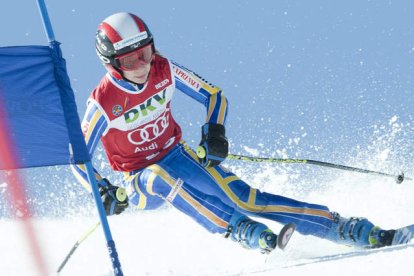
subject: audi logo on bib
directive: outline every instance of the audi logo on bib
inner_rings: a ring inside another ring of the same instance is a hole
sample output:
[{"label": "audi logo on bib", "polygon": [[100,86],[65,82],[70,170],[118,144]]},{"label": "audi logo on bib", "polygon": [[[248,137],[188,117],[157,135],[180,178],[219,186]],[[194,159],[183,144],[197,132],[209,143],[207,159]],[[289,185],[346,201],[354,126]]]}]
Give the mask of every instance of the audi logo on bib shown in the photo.
[{"label": "audi logo on bib", "polygon": [[132,144],[137,145],[141,145],[145,143],[150,142],[161,136],[169,126],[169,115],[164,113],[162,117],[157,118],[157,120],[135,130],[130,132],[128,135],[128,139]]}]

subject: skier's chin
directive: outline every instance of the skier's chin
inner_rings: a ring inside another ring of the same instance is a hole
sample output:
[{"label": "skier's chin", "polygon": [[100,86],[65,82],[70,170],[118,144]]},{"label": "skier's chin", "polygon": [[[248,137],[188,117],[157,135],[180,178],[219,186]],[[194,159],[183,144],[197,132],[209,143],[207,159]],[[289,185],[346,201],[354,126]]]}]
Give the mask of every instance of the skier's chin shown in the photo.
[{"label": "skier's chin", "polygon": [[148,68],[144,68],[144,70],[128,71],[124,71],[124,77],[128,80],[135,83],[139,84],[143,84],[147,81],[149,74],[150,68],[148,65]]},{"label": "skier's chin", "polygon": [[141,84],[147,83],[146,82],[148,78],[149,73],[147,73],[143,75],[140,75],[136,74],[138,75],[125,76],[126,79],[134,83]]},{"label": "skier's chin", "polygon": [[146,83],[146,82],[148,78],[148,74],[147,74],[143,76],[136,76],[130,79],[133,82],[138,84],[142,84]]}]

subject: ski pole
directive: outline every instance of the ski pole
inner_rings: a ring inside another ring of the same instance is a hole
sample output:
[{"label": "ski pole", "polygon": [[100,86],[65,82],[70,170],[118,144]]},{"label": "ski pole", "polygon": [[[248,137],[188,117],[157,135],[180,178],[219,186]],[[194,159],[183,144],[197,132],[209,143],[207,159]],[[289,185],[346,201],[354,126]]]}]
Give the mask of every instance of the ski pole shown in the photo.
[{"label": "ski pole", "polygon": [[[98,227],[101,223],[100,221],[97,221],[94,225],[87,230],[75,243],[65,258],[60,265],[56,273],[60,273],[60,272],[64,267],[70,258],[83,241],[87,239]],[[116,194],[116,196],[117,200],[121,201],[125,200],[126,194],[126,192],[124,188],[119,188]]]},{"label": "ski pole", "polygon": [[321,166],[350,171],[374,175],[377,175],[389,177],[393,177],[397,184],[403,183],[404,179],[408,180],[412,180],[411,178],[405,177],[403,171],[398,175],[381,172],[358,168],[354,167],[341,165],[332,163],[313,160],[307,159],[286,159],[278,158],[258,157],[254,157],[243,155],[233,154],[229,154],[227,158],[229,159],[256,162],[284,163],[289,163],[308,164]]},{"label": "ski pole", "polygon": [[60,265],[57,270],[57,273],[60,273],[70,258],[83,241],[87,239],[98,227],[100,224],[100,222],[98,221],[83,234],[75,243],[68,253],[65,258]]}]

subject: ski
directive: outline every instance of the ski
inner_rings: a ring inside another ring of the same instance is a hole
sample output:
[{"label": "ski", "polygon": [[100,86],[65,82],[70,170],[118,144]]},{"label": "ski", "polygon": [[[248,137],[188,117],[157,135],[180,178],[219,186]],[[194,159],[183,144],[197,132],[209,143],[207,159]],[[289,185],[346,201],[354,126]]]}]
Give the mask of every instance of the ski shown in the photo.
[{"label": "ski", "polygon": [[378,248],[368,249],[361,249],[354,251],[349,252],[326,255],[311,257],[309,258],[296,260],[282,266],[282,268],[287,268],[303,266],[318,263],[329,262],[334,261],[338,261],[350,258],[364,257],[380,253],[385,253],[408,249],[410,248],[414,248],[414,244],[410,243],[409,244],[400,244],[387,246]]},{"label": "ski", "polygon": [[278,235],[277,240],[277,247],[283,250],[285,248],[289,241],[296,228],[294,224],[292,223],[288,223],[282,228]]},{"label": "ski", "polygon": [[356,257],[367,256],[372,254],[388,252],[400,250],[408,248],[414,248],[414,243],[409,242],[414,238],[414,223],[391,231],[395,231],[393,239],[390,245],[379,247],[360,249],[351,252],[345,253],[331,254],[333,255],[318,256],[296,262],[284,267],[285,268],[306,265],[315,263],[339,260],[347,258]]},{"label": "ski", "polygon": [[405,244],[411,241],[411,240],[414,236],[414,224],[413,224],[395,230],[395,233],[392,241],[391,246],[396,245]]}]

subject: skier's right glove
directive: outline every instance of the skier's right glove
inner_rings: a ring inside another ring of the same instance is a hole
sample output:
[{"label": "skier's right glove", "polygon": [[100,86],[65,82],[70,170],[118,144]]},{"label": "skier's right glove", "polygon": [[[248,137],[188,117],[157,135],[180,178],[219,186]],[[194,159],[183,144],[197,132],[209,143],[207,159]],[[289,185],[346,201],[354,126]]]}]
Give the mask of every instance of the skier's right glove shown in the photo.
[{"label": "skier's right glove", "polygon": [[119,214],[123,212],[128,206],[128,197],[124,188],[112,185],[106,178],[99,181],[99,190],[104,207],[107,216],[115,214]]}]

